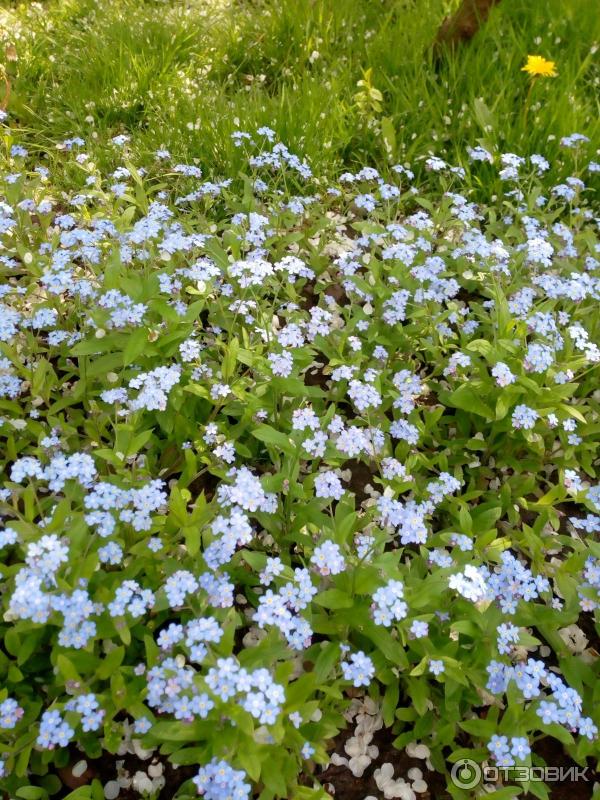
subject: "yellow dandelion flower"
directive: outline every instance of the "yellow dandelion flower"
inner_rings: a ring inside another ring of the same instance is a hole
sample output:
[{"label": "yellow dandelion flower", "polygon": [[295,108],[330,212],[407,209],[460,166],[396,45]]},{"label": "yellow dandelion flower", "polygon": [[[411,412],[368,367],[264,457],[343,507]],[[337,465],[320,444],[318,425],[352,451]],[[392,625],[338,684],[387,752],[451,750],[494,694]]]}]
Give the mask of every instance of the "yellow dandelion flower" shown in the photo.
[{"label": "yellow dandelion flower", "polygon": [[557,74],[555,67],[555,62],[547,60],[544,57],[536,55],[528,55],[527,61],[522,70],[526,72],[533,77],[555,77]]}]

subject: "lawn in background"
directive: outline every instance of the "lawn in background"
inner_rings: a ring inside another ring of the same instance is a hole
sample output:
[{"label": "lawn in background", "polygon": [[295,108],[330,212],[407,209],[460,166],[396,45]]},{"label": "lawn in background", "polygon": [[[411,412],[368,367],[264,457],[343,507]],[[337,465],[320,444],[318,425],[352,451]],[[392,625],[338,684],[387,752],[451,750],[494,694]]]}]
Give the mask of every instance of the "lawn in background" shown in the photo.
[{"label": "lawn in background", "polygon": [[[209,175],[229,174],[242,160],[229,138],[232,131],[270,125],[281,140],[308,158],[318,175],[369,163],[383,169],[387,163],[408,162],[429,152],[463,164],[465,143],[481,142],[492,151],[539,151],[552,160],[561,136],[581,130],[593,139],[599,130],[600,67],[596,51],[600,37],[600,16],[592,0],[502,0],[472,43],[433,62],[431,44],[443,17],[457,5],[443,0],[294,0],[146,2],[139,0],[64,0],[57,2],[18,4],[0,11],[1,35],[15,48],[16,60],[7,63],[13,86],[9,109],[18,125],[29,130],[42,149],[66,135],[83,135],[90,146],[124,130],[132,136],[132,150],[142,162],[163,145],[181,160],[197,159]],[[556,62],[558,76],[535,84],[527,117],[524,113],[529,77],[520,70],[528,53],[539,53]],[[366,75],[374,94],[358,84]]]}]

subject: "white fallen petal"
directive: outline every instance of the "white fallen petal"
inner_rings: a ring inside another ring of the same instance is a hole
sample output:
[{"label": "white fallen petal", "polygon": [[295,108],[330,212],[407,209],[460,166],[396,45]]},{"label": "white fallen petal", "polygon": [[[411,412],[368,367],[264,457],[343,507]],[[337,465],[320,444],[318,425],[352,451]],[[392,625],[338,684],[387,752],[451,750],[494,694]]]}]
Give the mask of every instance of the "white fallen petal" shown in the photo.
[{"label": "white fallen petal", "polygon": [[377,786],[380,790],[384,790],[384,787],[393,780],[394,769],[392,764],[386,761],[382,766],[374,771],[374,778]]},{"label": "white fallen petal", "polygon": [[386,800],[394,800],[394,798],[402,798],[404,791],[404,781],[396,781],[392,780],[386,784],[383,790]]},{"label": "white fallen petal", "polygon": [[140,740],[134,739],[132,742],[133,750],[138,757],[142,760],[146,760],[150,758],[155,751],[152,749],[145,749],[142,745]]},{"label": "white fallen petal", "polygon": [[349,738],[346,742],[344,746],[345,751],[349,756],[354,757],[366,754],[367,744],[364,740],[354,736]]},{"label": "white fallen petal", "polygon": [[148,770],[149,777],[156,778],[163,774],[164,768],[163,764],[159,762],[160,763],[149,765]]},{"label": "white fallen petal", "polygon": [[385,800],[393,800],[396,798],[400,798],[400,800],[416,800],[416,796],[409,784],[404,781],[405,780],[401,778],[396,781],[391,781],[383,788]]},{"label": "white fallen petal", "polygon": [[420,793],[424,793],[428,791],[428,786],[425,781],[421,779],[416,779],[412,784],[412,788],[414,792]]},{"label": "white fallen petal", "polygon": [[108,800],[115,800],[119,795],[120,791],[120,787],[117,781],[111,780],[106,783],[104,787],[104,797]]},{"label": "white fallen petal", "polygon": [[357,723],[355,731],[355,735],[368,735],[372,736],[374,729],[374,718],[367,715],[360,715],[356,717]]},{"label": "white fallen petal", "polygon": [[355,737],[362,742],[366,748],[373,738],[373,732],[369,730],[364,731],[357,728],[355,731]]},{"label": "white fallen petal", "polygon": [[412,742],[407,745],[406,750],[407,755],[414,758],[423,759],[423,760],[428,758],[430,754],[429,748],[425,745],[421,743]]},{"label": "white fallen petal", "polygon": [[579,626],[575,624],[572,624],[568,626],[558,630],[560,636],[572,653],[579,654],[585,650],[588,644],[588,639],[585,634]]},{"label": "white fallen petal", "polygon": [[152,782],[146,773],[141,771],[137,771],[133,778],[133,786],[134,790],[141,794],[147,793],[151,793],[153,788]]},{"label": "white fallen petal", "polygon": [[336,753],[333,753],[330,760],[333,765],[337,766],[348,765],[348,759]]},{"label": "white fallen petal", "polygon": [[423,774],[421,770],[418,767],[414,767],[408,770],[407,777],[412,781],[418,780],[422,778]]},{"label": "white fallen petal", "polygon": [[364,701],[364,706],[367,713],[373,715],[377,714],[379,708],[376,702],[370,697],[366,697]]},{"label": "white fallen petal", "polygon": [[263,725],[257,728],[254,732],[254,740],[258,743],[263,744],[267,744],[272,742],[272,735],[267,726]]},{"label": "white fallen petal", "polygon": [[367,749],[367,755],[373,760],[378,758],[379,754],[379,750],[377,746],[375,745],[370,745]]},{"label": "white fallen petal", "polygon": [[71,771],[73,776],[77,778],[81,777],[87,769],[87,761],[83,760],[80,760],[73,766]]},{"label": "white fallen petal", "polygon": [[266,631],[260,629],[256,627],[252,627],[244,636],[242,642],[245,648],[254,647],[260,643],[264,639],[266,635]]},{"label": "white fallen petal", "polygon": [[354,776],[359,778],[363,775],[365,770],[369,767],[371,763],[371,759],[366,755],[360,755],[350,759],[348,764],[349,768]]},{"label": "white fallen petal", "polygon": [[399,791],[400,793],[396,796],[404,800],[416,800],[416,796],[414,791],[408,783],[403,782],[399,787]]},{"label": "white fallen petal", "polygon": [[380,730],[383,726],[383,719],[381,714],[377,714],[374,718],[374,731]]}]

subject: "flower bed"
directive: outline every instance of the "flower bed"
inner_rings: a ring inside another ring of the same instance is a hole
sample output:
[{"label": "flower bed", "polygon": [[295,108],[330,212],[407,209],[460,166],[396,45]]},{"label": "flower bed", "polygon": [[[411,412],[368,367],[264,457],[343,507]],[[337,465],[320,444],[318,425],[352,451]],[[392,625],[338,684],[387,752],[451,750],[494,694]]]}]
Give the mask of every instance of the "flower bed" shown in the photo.
[{"label": "flower bed", "polygon": [[[0,406],[4,477],[1,492],[3,577],[2,728],[3,784],[10,797],[47,798],[81,779],[69,798],[99,798],[133,790],[177,798],[323,798],[335,763],[358,777],[378,763],[378,740],[422,759],[421,777],[379,764],[373,778],[381,797],[427,796],[428,773],[446,775],[452,797],[471,796],[451,767],[465,759],[506,768],[543,765],[543,742],[557,739],[570,763],[584,765],[597,755],[597,612],[600,583],[600,489],[597,483],[599,239],[585,184],[600,168],[586,157],[586,137],[567,137],[561,163],[470,148],[467,170],[430,157],[431,187],[413,189],[411,169],[398,164],[385,178],[368,166],[331,184],[312,175],[309,165],[263,130],[233,137],[249,153],[247,174],[206,182],[198,165],[177,164],[165,150],[144,170],[130,162],[125,134],[111,140],[116,171],[101,176],[78,138],[58,145],[76,188],[70,195],[57,191],[47,167],[17,143],[4,170],[1,212]],[[507,191],[478,207],[469,200],[469,186],[483,186],[499,173]],[[127,752],[139,758],[140,772],[107,778],[106,757],[125,762]],[[536,797],[549,797],[545,782],[521,783]]]}]

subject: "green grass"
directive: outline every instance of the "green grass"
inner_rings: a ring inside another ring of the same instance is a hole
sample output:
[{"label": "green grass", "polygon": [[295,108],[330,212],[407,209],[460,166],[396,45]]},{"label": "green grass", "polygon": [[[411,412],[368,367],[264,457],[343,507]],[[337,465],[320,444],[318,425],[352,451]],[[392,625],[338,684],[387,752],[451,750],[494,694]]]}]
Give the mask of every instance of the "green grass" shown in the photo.
[{"label": "green grass", "polygon": [[[155,0],[56,0],[39,4],[9,4],[1,13],[4,40],[16,44],[19,59],[8,64],[13,86],[10,109],[17,125],[29,130],[42,149],[62,137],[76,133],[85,136],[100,164],[105,155],[93,144],[125,130],[132,135],[132,147],[142,159],[160,146],[168,147],[177,159],[199,161],[207,174],[231,173],[241,158],[229,139],[236,126],[249,130],[268,123],[291,148],[306,155],[317,172],[328,173],[344,165],[405,161],[429,151],[458,162],[464,160],[464,144],[482,141],[490,148],[503,151],[540,151],[552,159],[561,136],[578,130],[600,142],[599,104],[600,66],[594,50],[600,38],[600,17],[592,0],[503,0],[471,44],[433,64],[430,45],[443,16],[457,4],[441,0],[253,0],[175,0],[166,3]],[[530,80],[520,69],[528,53],[539,53],[557,62],[558,77],[537,82],[527,120],[523,111]],[[371,67],[373,84],[383,95],[381,111],[366,112],[356,103],[357,83]],[[396,134],[391,152],[385,147],[381,124]]]}]

